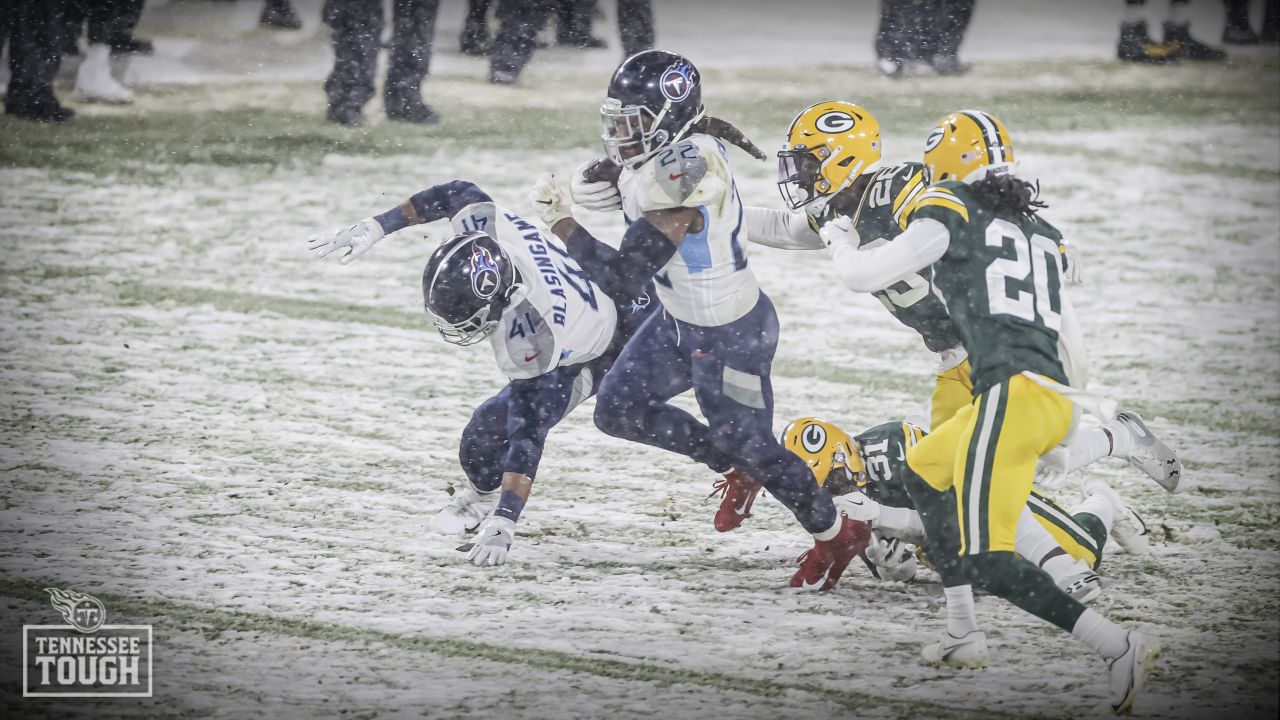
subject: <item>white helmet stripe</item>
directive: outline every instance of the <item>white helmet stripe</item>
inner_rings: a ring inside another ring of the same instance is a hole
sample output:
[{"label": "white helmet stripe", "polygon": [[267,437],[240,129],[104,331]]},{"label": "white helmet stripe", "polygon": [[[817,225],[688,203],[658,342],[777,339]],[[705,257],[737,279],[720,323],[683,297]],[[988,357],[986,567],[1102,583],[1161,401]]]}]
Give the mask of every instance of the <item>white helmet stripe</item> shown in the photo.
[{"label": "white helmet stripe", "polygon": [[981,111],[962,111],[962,113],[978,124],[982,130],[985,141],[988,147],[989,160],[991,164],[1001,163],[1005,162],[1003,148],[998,130],[987,114]]}]

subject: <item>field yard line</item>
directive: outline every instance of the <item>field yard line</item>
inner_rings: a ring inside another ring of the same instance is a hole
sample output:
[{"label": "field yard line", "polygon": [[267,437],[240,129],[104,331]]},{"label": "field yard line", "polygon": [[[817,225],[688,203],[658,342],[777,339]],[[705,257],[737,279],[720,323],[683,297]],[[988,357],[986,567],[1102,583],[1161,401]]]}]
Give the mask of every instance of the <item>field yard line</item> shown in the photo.
[{"label": "field yard line", "polygon": [[[789,691],[817,695],[852,712],[870,707],[882,709],[888,706],[917,713],[926,708],[938,709],[947,717],[1012,718],[1020,716],[987,708],[978,711],[923,699],[907,701],[808,684],[785,683],[763,678],[730,675],[650,662],[635,662],[579,655],[559,651],[520,647],[504,647],[471,641],[395,634],[368,628],[232,610],[221,610],[184,602],[146,599],[93,591],[115,614],[125,615],[137,622],[150,617],[162,617],[190,631],[198,626],[210,637],[226,631],[261,632],[313,640],[352,643],[381,643],[401,650],[527,666],[541,670],[559,670],[633,682],[647,682],[662,686],[690,684],[712,689],[776,698]],[[0,597],[42,602],[48,598],[44,588],[63,585],[61,581],[0,577]],[[163,639],[163,627],[156,635]]]}]

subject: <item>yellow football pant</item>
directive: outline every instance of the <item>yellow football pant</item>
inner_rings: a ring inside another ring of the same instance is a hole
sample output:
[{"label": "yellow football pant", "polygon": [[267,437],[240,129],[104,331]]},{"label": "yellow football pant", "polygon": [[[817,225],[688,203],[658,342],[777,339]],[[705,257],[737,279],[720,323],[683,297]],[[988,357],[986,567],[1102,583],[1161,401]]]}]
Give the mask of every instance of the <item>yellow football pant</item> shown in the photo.
[{"label": "yellow football pant", "polygon": [[973,386],[970,375],[971,366],[967,358],[959,366],[937,373],[934,390],[931,397],[930,420],[930,431],[937,429],[957,412],[971,403]]},{"label": "yellow football pant", "polygon": [[1096,568],[1101,554],[1101,549],[1089,531],[1078,523],[1071,514],[1049,498],[1032,489],[1027,504],[1039,524],[1045,528],[1068,555],[1087,564],[1091,568]]},{"label": "yellow football pant", "polygon": [[1014,552],[1017,518],[1028,501],[1038,459],[1063,440],[1071,424],[1073,410],[1070,400],[1017,374],[981,394],[906,452],[908,465],[939,492],[955,485],[962,555],[999,551]]}]

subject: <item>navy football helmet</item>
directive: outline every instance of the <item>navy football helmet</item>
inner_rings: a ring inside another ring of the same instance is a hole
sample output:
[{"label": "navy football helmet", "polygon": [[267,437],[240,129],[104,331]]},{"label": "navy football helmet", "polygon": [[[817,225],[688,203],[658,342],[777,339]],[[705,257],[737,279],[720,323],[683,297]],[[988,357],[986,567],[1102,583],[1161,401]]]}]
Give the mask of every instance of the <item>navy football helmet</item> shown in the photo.
[{"label": "navy football helmet", "polygon": [[613,73],[601,111],[604,129],[602,139],[606,153],[613,162],[621,166],[636,167],[662,149],[686,137],[694,124],[703,118],[704,110],[701,98],[700,73],[688,59],[678,54],[657,50],[647,50],[627,58]]},{"label": "navy football helmet", "polygon": [[430,257],[423,275],[424,308],[429,319],[446,341],[459,345],[471,345],[489,336],[498,325],[501,315],[522,285],[519,275],[510,259],[493,238],[480,232],[458,234],[439,246]]}]

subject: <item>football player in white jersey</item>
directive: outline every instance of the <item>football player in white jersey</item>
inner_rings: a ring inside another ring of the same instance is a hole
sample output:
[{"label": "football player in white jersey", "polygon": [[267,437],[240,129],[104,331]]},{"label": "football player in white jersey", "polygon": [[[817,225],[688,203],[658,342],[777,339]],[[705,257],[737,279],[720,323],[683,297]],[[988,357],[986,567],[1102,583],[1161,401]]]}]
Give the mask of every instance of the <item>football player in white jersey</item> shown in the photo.
[{"label": "football player in white jersey", "polygon": [[[726,502],[717,516],[717,530],[731,530],[745,517],[761,485],[786,506],[816,539],[789,583],[796,588],[825,590],[834,586],[852,558],[864,549],[870,534],[866,524],[843,517],[804,463],[781,446],[772,430],[773,400],[769,373],[778,338],[777,314],[748,265],[742,206],[721,138],[742,139],[728,124],[704,117],[699,72],[686,57],[653,49],[627,58],[614,73],[602,109],[605,152],[621,170],[617,183],[628,227],[617,250],[596,240],[574,220],[564,196],[549,175],[539,180],[531,196],[539,215],[592,276],[624,295],[652,279],[665,309],[652,315],[630,340],[601,386],[595,410],[596,424],[606,433],[683,454],[725,475]],[[706,425],[669,402],[672,397],[693,388]]]},{"label": "football player in white jersey", "polygon": [[629,336],[655,307],[641,285],[633,298],[619,298],[599,289],[559,242],[515,214],[496,205],[490,197],[471,182],[457,181],[428,188],[394,209],[355,225],[309,237],[308,246],[322,258],[338,250],[345,265],[388,234],[412,225],[449,218],[457,234],[434,251],[423,274],[424,309],[446,342],[466,346],[488,339],[499,368],[512,380],[502,391],[479,405],[462,434],[458,456],[469,481],[432,520],[437,530],[451,534],[479,529],[474,542],[460,547],[476,565],[502,565],[513,540],[516,522],[528,497],[548,431],[584,399],[592,395]]}]

